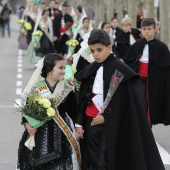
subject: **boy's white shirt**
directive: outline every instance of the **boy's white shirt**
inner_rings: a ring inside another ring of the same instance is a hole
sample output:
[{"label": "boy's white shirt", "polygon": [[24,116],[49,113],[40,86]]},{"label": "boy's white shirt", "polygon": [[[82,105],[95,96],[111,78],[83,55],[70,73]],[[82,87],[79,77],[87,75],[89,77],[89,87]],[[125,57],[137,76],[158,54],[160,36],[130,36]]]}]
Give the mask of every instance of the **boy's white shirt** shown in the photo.
[{"label": "boy's white shirt", "polygon": [[[104,103],[103,98],[103,66],[100,66],[98,70],[97,71],[94,82],[92,90],[92,94],[93,93],[97,95],[93,97],[92,100],[98,110],[101,111],[101,110],[103,106],[103,101]],[[75,127],[82,127],[81,125],[77,124],[75,124]]]},{"label": "boy's white shirt", "polygon": [[101,111],[101,110],[103,106],[103,66],[100,66],[98,70],[97,71],[93,86],[92,93],[95,94],[97,95],[93,97],[92,100],[98,110]]},{"label": "boy's white shirt", "polygon": [[148,63],[149,59],[149,47],[147,43],[144,48],[143,53],[140,59],[139,60],[139,61],[144,63]]}]

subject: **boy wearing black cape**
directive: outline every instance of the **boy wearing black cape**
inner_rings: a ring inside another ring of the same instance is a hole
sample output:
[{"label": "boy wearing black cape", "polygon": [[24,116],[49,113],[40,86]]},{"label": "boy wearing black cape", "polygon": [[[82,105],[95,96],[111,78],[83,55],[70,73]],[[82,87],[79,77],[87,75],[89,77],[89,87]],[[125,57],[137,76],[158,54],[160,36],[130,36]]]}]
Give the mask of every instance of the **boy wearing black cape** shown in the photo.
[{"label": "boy wearing black cape", "polygon": [[139,74],[141,78],[138,85],[143,102],[145,106],[145,109],[147,112],[148,119],[151,125],[151,126],[157,124],[161,123],[165,125],[170,125],[170,53],[166,44],[154,38],[154,34],[156,33],[156,24],[154,19],[148,18],[144,18],[141,24],[141,31],[144,37],[144,38],[134,44],[129,50],[124,59],[127,64],[135,71]]},{"label": "boy wearing black cape", "polygon": [[[161,170],[165,170],[157,148],[151,129],[147,120],[146,113],[136,86],[139,78],[138,75],[125,64],[115,57],[113,53],[111,53],[112,48],[108,34],[101,30],[93,30],[89,36],[88,43],[95,61],[86,67],[76,75],[76,79],[81,82],[76,123],[76,134],[78,139],[80,139],[83,164],[82,165],[82,170]],[[104,113],[98,114],[102,106],[106,100],[112,76],[116,70],[120,71],[124,76],[121,82],[117,88]]]}]

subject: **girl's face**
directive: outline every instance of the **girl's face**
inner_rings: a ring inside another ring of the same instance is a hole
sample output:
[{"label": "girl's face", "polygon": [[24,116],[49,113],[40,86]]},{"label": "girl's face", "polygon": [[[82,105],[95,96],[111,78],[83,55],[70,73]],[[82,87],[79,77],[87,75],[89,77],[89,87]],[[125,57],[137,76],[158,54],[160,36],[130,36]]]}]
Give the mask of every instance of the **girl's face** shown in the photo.
[{"label": "girl's face", "polygon": [[50,79],[57,82],[58,81],[65,79],[64,78],[65,72],[66,62],[64,60],[60,60],[56,62],[56,64],[53,68],[53,70],[46,76],[49,76]]},{"label": "girl's face", "polygon": [[106,24],[105,26],[104,24],[103,30],[108,33],[110,32],[110,26],[111,28],[110,24]]},{"label": "girl's face", "polygon": [[38,7],[39,6],[35,5],[33,7],[33,12],[36,13],[38,12]]},{"label": "girl's face", "polygon": [[45,12],[43,16],[46,18],[50,17],[49,16],[49,12],[47,12],[49,11]]},{"label": "girl's face", "polygon": [[88,29],[89,27],[90,21],[87,19],[85,19],[83,23],[84,28]]},{"label": "girl's face", "polygon": [[82,15],[81,14],[77,8],[75,10],[76,15],[78,16]]},{"label": "girl's face", "polygon": [[123,24],[122,27],[123,31],[126,33],[131,31],[131,25],[129,24]]},{"label": "girl's face", "polygon": [[113,19],[111,22],[111,26],[114,28],[117,28],[119,25],[119,23],[117,19]]}]

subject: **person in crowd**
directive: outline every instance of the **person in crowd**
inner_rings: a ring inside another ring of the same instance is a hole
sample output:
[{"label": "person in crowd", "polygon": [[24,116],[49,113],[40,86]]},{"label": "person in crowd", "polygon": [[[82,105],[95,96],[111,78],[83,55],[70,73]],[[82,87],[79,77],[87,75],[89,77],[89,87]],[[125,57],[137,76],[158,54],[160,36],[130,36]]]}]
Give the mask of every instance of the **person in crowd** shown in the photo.
[{"label": "person in crowd", "polygon": [[39,14],[38,9],[38,5],[33,4],[32,9],[33,10],[28,12],[26,18],[27,16],[27,23],[28,21],[31,25],[32,29],[27,31],[27,44],[29,45],[32,39],[32,34],[34,30],[35,24],[37,21],[38,16]]},{"label": "person in crowd", "polygon": [[118,18],[112,18],[111,21],[111,34],[114,39],[115,39],[120,32],[122,32],[122,30],[123,29],[119,28],[119,22]]},{"label": "person in crowd", "polygon": [[[55,101],[56,117],[48,121],[42,126],[38,128],[33,128],[25,118],[22,119],[22,123],[25,127],[25,130],[22,136],[21,140],[19,144],[17,169],[22,170],[55,170],[59,169],[66,170],[80,170],[81,159],[77,141],[76,140],[74,130],[74,125],[76,109],[76,101],[72,85],[68,84],[63,81],[65,72],[65,66],[66,64],[62,56],[56,53],[49,53],[44,58],[39,61],[37,69],[34,72],[29,82],[24,91],[23,96],[28,97],[24,95],[35,93],[43,98],[48,99],[54,99]],[[35,136],[35,147],[30,151],[24,144],[29,136]]]},{"label": "person in crowd", "polygon": [[122,24],[122,29],[123,31],[118,35],[117,36],[115,40],[115,43],[116,49],[120,58],[123,60],[124,57],[129,48],[137,41],[141,38],[140,35],[140,31],[138,29],[132,28],[132,19],[130,17],[126,17],[124,18],[123,18],[121,22]]},{"label": "person in crowd", "polygon": [[66,45],[66,41],[68,40],[71,35],[70,27],[72,26],[73,22],[73,18],[68,14],[67,13],[68,4],[67,3],[63,3],[62,6],[62,13],[61,13],[57,15],[56,16],[53,23],[54,38],[53,39],[55,42],[55,46],[58,54],[59,53],[63,55],[63,56],[67,54],[68,50],[68,46]]},{"label": "person in crowd", "polygon": [[86,18],[83,18],[82,24],[79,25],[77,30],[77,34],[76,34],[74,39],[75,39],[79,42],[79,46],[78,44],[75,49],[75,53],[78,52],[78,51],[80,48],[81,47],[80,44],[84,39],[84,35],[89,32],[91,32],[93,28],[92,29],[92,25],[90,19],[88,17],[84,17]]},{"label": "person in crowd", "polygon": [[8,37],[12,36],[11,35],[10,24],[10,14],[13,12],[9,9],[8,4],[5,4],[0,14],[0,16],[2,23],[2,37],[6,36],[5,35],[5,31],[7,27]]},{"label": "person in crowd", "polygon": [[58,9],[55,8],[56,3],[55,0],[51,0],[49,4],[49,10],[48,8],[49,12],[49,16],[52,22],[54,21],[55,15],[55,11],[57,10],[58,12]]},{"label": "person in crowd", "polygon": [[139,84],[138,82],[138,87],[140,91],[148,118],[148,120],[151,126],[157,124],[161,123],[165,125],[169,125],[170,123],[170,88],[169,90],[170,84],[170,53],[166,44],[156,39],[154,36],[156,32],[156,24],[153,18],[143,18],[141,25],[141,32],[144,38],[134,44],[129,50],[125,56],[125,62],[134,70],[138,73],[141,78]]},{"label": "person in crowd", "polygon": [[43,32],[43,34],[40,41],[40,47],[36,49],[36,53],[38,57],[39,56],[43,57],[47,54],[49,53],[53,53],[55,52],[55,48],[53,42],[53,31],[52,22],[49,17],[49,12],[48,10],[45,10],[42,12],[42,16],[40,21],[38,25],[40,26],[37,28]]},{"label": "person in crowd", "polygon": [[137,10],[137,27],[138,29],[141,28],[141,21],[142,21],[144,17],[144,13],[143,4],[141,1],[138,5]]},{"label": "person in crowd", "polygon": [[81,24],[84,17],[87,17],[86,13],[85,12],[85,11],[81,5],[80,5],[76,7],[75,11],[76,15],[74,19],[74,24],[78,24],[77,25]]},{"label": "person in crowd", "polygon": [[111,21],[111,34],[113,38],[113,43],[112,50],[116,55],[119,59],[120,57],[117,51],[115,44],[115,40],[118,34],[122,32],[122,30],[123,29],[119,28],[119,22],[118,18],[112,18]]},{"label": "person in crowd", "polygon": [[[74,77],[81,83],[80,87],[76,120],[75,122],[77,139],[80,139],[83,164],[82,165],[82,170],[92,169],[95,170],[148,170],[165,170],[165,169],[160,156],[150,127],[147,118],[138,89],[137,82],[139,79],[138,75],[124,63],[118,59],[111,53],[112,47],[109,36],[104,30],[93,30],[90,35],[88,42],[91,51],[95,61],[86,67]],[[114,94],[110,94],[112,90]]]}]

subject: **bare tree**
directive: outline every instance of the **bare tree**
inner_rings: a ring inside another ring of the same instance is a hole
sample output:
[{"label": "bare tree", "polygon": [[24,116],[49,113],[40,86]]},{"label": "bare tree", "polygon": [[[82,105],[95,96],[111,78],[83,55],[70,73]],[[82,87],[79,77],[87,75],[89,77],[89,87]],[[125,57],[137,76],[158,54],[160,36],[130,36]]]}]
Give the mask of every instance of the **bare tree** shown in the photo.
[{"label": "bare tree", "polygon": [[107,9],[107,19],[109,23],[113,17],[114,1],[115,0],[108,0]]},{"label": "bare tree", "polygon": [[168,40],[169,42],[169,37],[166,35],[169,35],[169,24],[166,23],[169,23],[169,16],[167,15],[168,13],[168,0],[161,0],[160,3],[160,13],[161,29],[161,41],[162,41],[167,44],[169,43]]},{"label": "bare tree", "polygon": [[95,24],[94,22],[94,28],[97,28],[100,22],[104,21],[104,6],[103,8],[104,4],[104,1],[102,0],[95,0],[95,16],[94,20]]},{"label": "bare tree", "polygon": [[117,0],[115,4],[116,5],[116,9],[118,13],[118,19],[121,20],[122,20],[123,16],[122,7],[122,0]]},{"label": "bare tree", "polygon": [[128,5],[129,3],[128,8],[128,13],[129,17],[131,17],[133,21],[132,27],[136,27],[136,21],[137,13],[137,9],[138,1],[136,0],[129,0],[128,3],[129,1]]},{"label": "bare tree", "polygon": [[146,0],[146,17],[154,18],[154,0]]}]

